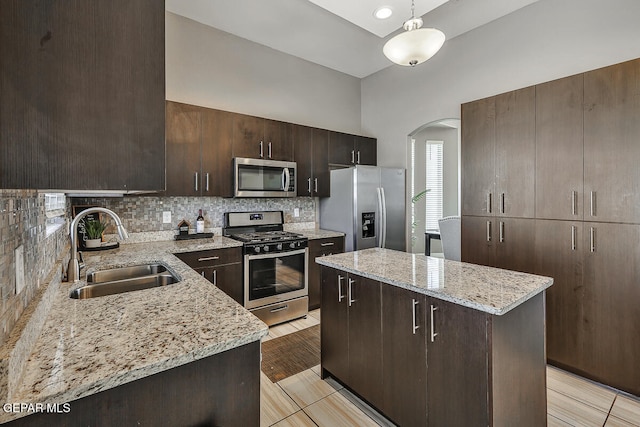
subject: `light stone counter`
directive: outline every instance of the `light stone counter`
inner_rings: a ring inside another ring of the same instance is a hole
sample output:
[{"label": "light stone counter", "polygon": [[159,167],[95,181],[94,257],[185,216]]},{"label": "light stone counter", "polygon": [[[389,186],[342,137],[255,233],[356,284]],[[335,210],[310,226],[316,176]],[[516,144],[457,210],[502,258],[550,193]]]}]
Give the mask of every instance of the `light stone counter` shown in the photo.
[{"label": "light stone counter", "polygon": [[543,291],[554,283],[552,278],[437,258],[385,249],[374,248],[355,252],[351,252],[316,258],[318,264],[334,268],[396,286],[495,315],[502,315]]},{"label": "light stone counter", "polygon": [[[60,284],[40,336],[34,346],[20,382],[10,394],[10,402],[31,403],[62,403],[88,395],[259,340],[269,332],[266,325],[178,259],[173,253],[241,246],[239,242],[223,237],[216,237],[211,239],[124,244],[119,249],[84,253],[87,271],[154,262],[164,264],[180,279],[178,283],[162,287],[83,300],[70,299],[68,295],[71,289],[84,285],[84,281]],[[19,416],[0,412],[0,423]],[[83,269],[80,277],[86,277]]]},{"label": "light stone counter", "polygon": [[291,231],[299,233],[311,240],[329,238],[340,237],[344,237],[345,233],[333,231],[314,228],[304,228],[302,229],[296,229]]}]

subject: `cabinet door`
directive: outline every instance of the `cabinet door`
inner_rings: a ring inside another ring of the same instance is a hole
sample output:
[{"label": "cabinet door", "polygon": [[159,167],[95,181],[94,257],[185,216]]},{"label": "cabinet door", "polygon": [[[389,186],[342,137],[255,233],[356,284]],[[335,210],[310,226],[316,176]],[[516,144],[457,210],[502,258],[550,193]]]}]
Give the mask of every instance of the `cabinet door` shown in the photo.
[{"label": "cabinet door", "polygon": [[575,222],[544,220],[536,220],[535,253],[535,274],[553,277],[554,285],[546,290],[546,328],[547,358],[552,364],[565,368],[577,368],[584,364],[581,360],[584,356],[581,344],[585,339],[582,321],[584,316],[583,311],[584,292],[583,279],[583,267],[584,243],[582,222]]},{"label": "cabinet door", "polygon": [[494,239],[496,235],[495,224],[495,218],[491,217],[482,217],[462,216],[461,223],[461,261],[482,265],[495,266],[495,244]]},{"label": "cabinet door", "polygon": [[265,132],[264,139],[265,147],[264,158],[283,161],[293,161],[293,146],[290,133],[290,128],[288,123],[272,120],[265,119]]},{"label": "cabinet door", "polygon": [[531,219],[519,218],[495,218],[496,229],[494,233],[496,239],[496,245],[495,266],[501,268],[530,273],[534,271],[534,265],[533,260],[535,253],[534,241],[535,237],[535,221]]},{"label": "cabinet door", "polygon": [[201,194],[202,185],[201,166],[201,108],[191,105],[167,101],[166,106],[166,155],[167,159],[166,170],[166,195],[177,196],[197,196]]},{"label": "cabinet door", "polygon": [[582,321],[585,339],[581,350],[585,355],[584,365],[581,370],[587,377],[630,393],[640,396],[640,365],[637,358],[640,353],[640,304],[640,225],[600,223],[584,223],[585,262],[584,267],[584,317]]},{"label": "cabinet door", "polygon": [[312,128],[305,126],[293,124],[291,131],[294,149],[294,160],[297,165],[297,175],[296,179],[297,191],[297,196],[312,196],[312,181],[313,177],[312,160],[313,156],[312,147]]},{"label": "cabinet door", "polygon": [[328,151],[329,131],[313,128],[312,145],[313,171],[312,188],[313,196],[318,197],[326,197],[330,196],[330,174],[328,156]]},{"label": "cabinet door", "polygon": [[534,86],[495,96],[495,113],[496,119],[495,132],[496,136],[495,151],[496,158],[495,162],[496,185],[495,189],[496,215],[512,217],[534,217],[535,211],[535,162],[536,158],[535,135],[535,88]]},{"label": "cabinet door", "polygon": [[462,192],[462,215],[481,215],[485,216],[494,214],[495,172],[495,96],[462,105],[461,114],[462,119],[461,142]]},{"label": "cabinet door", "polygon": [[316,239],[309,240],[309,255],[308,278],[308,286],[309,310],[320,308],[321,300],[321,286],[320,266],[315,262],[315,258],[344,252],[344,238],[340,237],[338,238]]},{"label": "cabinet door", "polygon": [[237,302],[242,305],[244,304],[243,268],[241,263],[236,263],[232,264],[228,264],[212,267],[212,275],[211,279],[212,283],[231,297]]},{"label": "cabinet door", "polygon": [[640,59],[592,71],[584,74],[584,190],[585,194],[584,213],[584,220],[611,222],[640,223],[640,142],[640,95]]},{"label": "cabinet door", "polygon": [[487,315],[482,312],[433,298],[427,298],[429,323],[431,328],[427,333],[427,411],[428,425],[437,426],[489,426],[487,403],[489,391],[487,387],[489,383],[487,329]]},{"label": "cabinet door", "polygon": [[[382,335],[381,312],[381,286],[379,282],[359,276],[349,274],[347,280],[347,294],[349,325],[348,331],[349,353],[349,383],[353,390],[374,406],[381,407],[383,403],[382,370]],[[323,322],[325,315],[323,311]]]},{"label": "cabinet door", "polygon": [[354,135],[333,131],[328,131],[328,162],[332,164],[345,165],[353,165],[356,161],[356,154],[354,144]]},{"label": "cabinet door", "polygon": [[354,138],[356,155],[356,164],[367,165],[377,165],[377,141],[375,138],[371,138],[362,136],[355,136]]},{"label": "cabinet door", "polygon": [[201,194],[207,196],[214,196],[231,197],[233,193],[233,178],[232,173],[233,169],[232,158],[233,114],[228,112],[205,108],[200,108],[202,131],[201,135],[202,151],[202,159]]},{"label": "cabinet door", "polygon": [[425,426],[427,419],[427,361],[426,336],[428,328],[426,313],[428,308],[425,296],[392,285],[382,285],[383,365],[382,381],[384,385],[383,404],[380,408],[395,424],[403,426]]},{"label": "cabinet door", "polygon": [[322,286],[321,299],[322,320],[321,325],[321,357],[322,377],[326,376],[326,371],[345,383],[349,383],[349,328],[347,286],[347,274],[328,267],[321,267]]},{"label": "cabinet door", "polygon": [[582,220],[583,203],[583,75],[580,74],[536,86],[536,201],[535,206],[536,218],[551,219]]},{"label": "cabinet door", "polygon": [[238,114],[234,114],[233,154],[233,157],[258,158],[267,158],[268,150],[267,142],[264,141],[264,133],[265,119],[248,115]]}]

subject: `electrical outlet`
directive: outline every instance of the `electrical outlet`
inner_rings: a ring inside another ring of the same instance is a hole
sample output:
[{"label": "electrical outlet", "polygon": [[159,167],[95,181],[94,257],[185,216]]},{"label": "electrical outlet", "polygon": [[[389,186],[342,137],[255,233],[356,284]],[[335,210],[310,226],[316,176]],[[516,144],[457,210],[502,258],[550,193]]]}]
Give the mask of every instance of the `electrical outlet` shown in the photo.
[{"label": "electrical outlet", "polygon": [[298,217],[300,216],[300,212],[299,208],[294,208],[294,217]]},{"label": "electrical outlet", "polygon": [[163,223],[166,224],[170,224],[172,220],[171,217],[171,211],[163,211]]},{"label": "electrical outlet", "polygon": [[16,295],[20,294],[25,286],[24,267],[24,248],[22,244],[17,248],[16,248],[14,253],[15,255],[15,291]]}]

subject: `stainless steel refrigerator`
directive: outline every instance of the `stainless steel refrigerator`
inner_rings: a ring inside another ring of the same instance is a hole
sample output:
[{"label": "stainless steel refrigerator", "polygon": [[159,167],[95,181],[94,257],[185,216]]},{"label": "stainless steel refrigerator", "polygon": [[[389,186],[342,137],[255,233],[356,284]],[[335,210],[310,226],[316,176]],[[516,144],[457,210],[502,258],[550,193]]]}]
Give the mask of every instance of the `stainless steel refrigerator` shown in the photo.
[{"label": "stainless steel refrigerator", "polygon": [[345,250],[350,251],[376,247],[381,247],[403,251],[406,251],[405,208],[405,170],[401,169],[370,166],[357,166],[348,168],[332,170],[330,180],[331,197],[320,199],[320,228],[330,230],[345,232]]}]

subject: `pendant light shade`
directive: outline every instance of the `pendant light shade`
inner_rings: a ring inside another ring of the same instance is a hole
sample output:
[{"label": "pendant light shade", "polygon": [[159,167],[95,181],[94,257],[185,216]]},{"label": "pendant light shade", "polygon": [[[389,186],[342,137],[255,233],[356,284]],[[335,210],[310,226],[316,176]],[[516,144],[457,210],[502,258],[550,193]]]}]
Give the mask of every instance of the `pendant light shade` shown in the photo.
[{"label": "pendant light shade", "polygon": [[421,18],[415,18],[414,13],[414,4],[412,0],[412,17],[402,25],[406,31],[395,36],[386,43],[383,48],[383,52],[386,57],[393,62],[399,65],[408,66],[414,66],[427,60],[437,53],[444,43],[445,37],[443,32],[434,28],[422,28],[423,22]]}]

